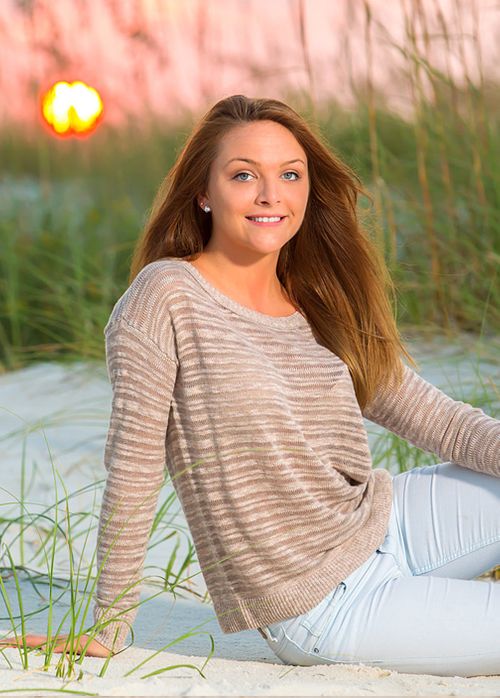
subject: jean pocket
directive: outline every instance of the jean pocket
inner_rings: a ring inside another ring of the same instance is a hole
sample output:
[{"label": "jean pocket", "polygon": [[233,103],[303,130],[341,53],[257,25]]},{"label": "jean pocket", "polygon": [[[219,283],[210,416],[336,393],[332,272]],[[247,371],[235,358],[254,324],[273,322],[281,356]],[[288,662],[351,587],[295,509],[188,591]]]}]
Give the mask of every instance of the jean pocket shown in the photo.
[{"label": "jean pocket", "polygon": [[265,635],[265,640],[273,653],[279,657],[279,652],[282,648],[287,638],[282,625],[280,621],[268,626],[264,626],[262,629]]},{"label": "jean pocket", "polygon": [[308,631],[308,642],[305,644],[312,644],[321,637],[330,618],[334,608],[343,596],[346,590],[346,586],[345,582],[340,582],[323,600],[312,609],[301,616],[300,625]]},{"label": "jean pocket", "polygon": [[321,638],[328,623],[331,619],[336,606],[344,596],[347,587],[346,582],[342,582],[331,591],[314,607],[304,614],[281,621],[263,628],[266,635],[266,642],[275,655],[285,664],[310,665],[316,663],[312,658],[312,652]]}]

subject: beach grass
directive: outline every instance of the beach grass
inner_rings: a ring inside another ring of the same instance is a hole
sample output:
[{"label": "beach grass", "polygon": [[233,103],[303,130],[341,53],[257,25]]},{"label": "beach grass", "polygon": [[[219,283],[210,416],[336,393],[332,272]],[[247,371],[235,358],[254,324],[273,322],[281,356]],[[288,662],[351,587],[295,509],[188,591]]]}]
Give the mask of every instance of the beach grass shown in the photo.
[{"label": "beach grass", "polygon": [[[186,574],[195,559],[194,546],[190,543],[185,559],[177,560],[178,545],[174,546],[163,568],[156,570],[156,574],[143,575],[121,592],[113,602],[118,612],[95,624],[91,615],[93,597],[100,574],[113,547],[112,542],[99,568],[95,572],[96,546],[92,547],[88,557],[88,542],[97,526],[96,502],[101,500],[103,481],[92,483],[70,494],[52,458],[50,447],[42,427],[52,474],[54,503],[46,506],[35,503],[31,498],[36,490],[36,482],[32,480],[30,488],[25,488],[25,478],[21,477],[21,490],[19,495],[2,486],[2,513],[0,517],[0,540],[2,544],[0,559],[0,621],[3,637],[17,637],[23,669],[28,670],[30,653],[42,651],[44,656],[43,670],[48,671],[51,667],[57,635],[67,634],[68,652],[61,654],[54,668],[55,676],[64,680],[81,678],[85,649],[81,653],[74,650],[83,634],[89,637],[87,644],[96,634],[123,614],[119,607],[120,599],[134,587],[145,584],[151,593],[126,609],[137,608],[163,593],[174,596],[190,594],[202,601],[207,601],[188,582],[196,575]],[[176,502],[171,492],[158,506],[149,536],[148,551],[180,532],[172,522],[171,509]],[[215,650],[213,636],[199,628],[205,621],[164,646],[128,671],[126,675],[130,675],[142,668],[159,653],[193,635],[206,634],[210,637],[211,649],[201,669],[191,664],[170,665],[140,676],[144,678],[182,666],[191,668],[203,675],[203,669]],[[35,650],[26,646],[25,637],[37,616],[46,620],[45,633],[49,639],[42,650]],[[94,504],[90,511],[82,511],[71,504],[84,491],[93,493]],[[23,599],[28,588],[34,589],[39,602],[35,608],[27,608]],[[68,607],[57,625],[53,623],[54,609],[61,608],[61,603]],[[104,677],[112,655],[102,663],[99,675]],[[9,664],[4,648],[0,648],[0,653]],[[25,540],[27,536],[35,545],[26,546]],[[67,570],[66,574],[60,572],[62,566]],[[25,471],[24,459],[21,468]]]}]

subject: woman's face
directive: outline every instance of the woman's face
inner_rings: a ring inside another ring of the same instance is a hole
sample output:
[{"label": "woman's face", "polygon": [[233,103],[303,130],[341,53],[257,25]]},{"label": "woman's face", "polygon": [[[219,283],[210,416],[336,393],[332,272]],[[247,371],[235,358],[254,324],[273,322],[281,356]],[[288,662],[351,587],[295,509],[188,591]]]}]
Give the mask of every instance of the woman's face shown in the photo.
[{"label": "woman's face", "polygon": [[[212,236],[206,248],[234,256],[246,255],[253,260],[270,255],[277,259],[280,249],[297,233],[303,220],[309,193],[307,158],[304,150],[294,136],[288,129],[274,121],[265,120],[234,127],[222,139],[217,156],[210,167],[208,188],[204,197],[199,197],[199,203],[210,205],[212,218]],[[258,223],[248,219],[257,216],[280,216],[280,222]]]}]

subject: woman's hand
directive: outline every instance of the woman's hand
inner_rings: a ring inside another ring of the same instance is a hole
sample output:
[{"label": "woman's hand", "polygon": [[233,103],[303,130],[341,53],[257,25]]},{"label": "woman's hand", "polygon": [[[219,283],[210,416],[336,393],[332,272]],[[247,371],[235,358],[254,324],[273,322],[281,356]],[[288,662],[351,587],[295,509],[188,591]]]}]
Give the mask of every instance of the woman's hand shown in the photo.
[{"label": "woman's hand", "polygon": [[[93,638],[88,645],[85,654],[86,656],[101,657],[107,657],[113,653]],[[25,636],[26,647],[44,649],[48,639],[46,635],[39,635],[31,634]],[[57,641],[52,652],[57,653],[70,652],[71,648],[68,641],[69,635],[57,635]],[[17,639],[13,637],[0,640],[0,650],[5,647],[16,647],[23,648],[23,643],[22,638]],[[88,635],[83,635],[78,639],[73,637],[74,652],[81,654],[89,639]]]}]

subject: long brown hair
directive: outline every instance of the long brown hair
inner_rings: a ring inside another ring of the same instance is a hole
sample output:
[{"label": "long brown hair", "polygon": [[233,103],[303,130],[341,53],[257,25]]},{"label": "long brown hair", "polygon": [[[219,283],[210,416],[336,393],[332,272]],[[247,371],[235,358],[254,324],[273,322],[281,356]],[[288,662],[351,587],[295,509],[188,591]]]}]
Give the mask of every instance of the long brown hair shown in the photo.
[{"label": "long brown hair", "polygon": [[375,395],[376,389],[394,378],[399,385],[404,367],[399,356],[402,352],[412,365],[417,365],[404,346],[398,332],[389,297],[395,290],[382,255],[359,223],[356,212],[358,193],[373,199],[362,187],[359,177],[333,153],[317,128],[311,125],[292,108],[279,100],[232,95],[219,101],[202,117],[189,136],[176,161],[161,184],[152,206],[148,220],[134,250],[129,280],[129,284],[145,265],[163,257],[195,259],[203,250],[211,236],[211,216],[201,210],[196,198],[207,189],[210,165],[215,158],[221,138],[233,127],[260,120],[273,120],[291,131],[307,155],[310,184],[309,197],[303,221],[297,233],[280,250],[276,273],[290,300],[305,316],[317,341],[341,358],[349,367],[359,405],[363,409]]}]

